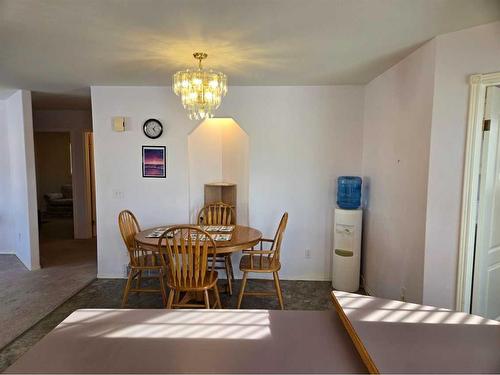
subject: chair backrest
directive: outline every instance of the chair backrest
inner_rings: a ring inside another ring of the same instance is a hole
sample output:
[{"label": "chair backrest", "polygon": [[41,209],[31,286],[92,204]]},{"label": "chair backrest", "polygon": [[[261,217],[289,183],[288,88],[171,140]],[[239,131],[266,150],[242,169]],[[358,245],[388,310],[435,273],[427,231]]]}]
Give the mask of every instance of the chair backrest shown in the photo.
[{"label": "chair backrest", "polygon": [[289,213],[285,212],[282,217],[280,221],[279,225],[274,237],[273,242],[271,249],[273,252],[270,257],[272,260],[276,260],[279,261],[280,255],[281,245],[284,233],[287,225],[288,218],[288,214]]},{"label": "chair backrest", "polygon": [[140,227],[138,222],[136,218],[132,212],[128,210],[123,210],[125,211],[121,211],[118,217],[118,222],[121,234],[126,246],[128,251],[130,251],[136,248],[135,235],[140,231]]},{"label": "chair backrest", "polygon": [[201,209],[198,215],[198,225],[230,225],[236,223],[236,218],[234,208],[230,205],[222,202],[218,202],[207,205]]},{"label": "chair backrest", "polygon": [[217,246],[215,242],[208,232],[194,226],[185,225],[171,227],[164,232],[163,236],[159,239],[158,246],[159,252],[168,259],[168,269],[170,282],[174,287],[185,288],[195,288],[204,284],[204,282],[212,279],[215,267],[216,255]]},{"label": "chair backrest", "polygon": [[125,210],[119,213],[118,221],[121,234],[128,251],[130,259],[130,266],[137,266],[146,267],[155,266],[159,263],[156,258],[155,254],[152,253],[151,250],[144,249],[138,246],[134,236],[141,231],[138,221],[132,212],[128,210]]}]

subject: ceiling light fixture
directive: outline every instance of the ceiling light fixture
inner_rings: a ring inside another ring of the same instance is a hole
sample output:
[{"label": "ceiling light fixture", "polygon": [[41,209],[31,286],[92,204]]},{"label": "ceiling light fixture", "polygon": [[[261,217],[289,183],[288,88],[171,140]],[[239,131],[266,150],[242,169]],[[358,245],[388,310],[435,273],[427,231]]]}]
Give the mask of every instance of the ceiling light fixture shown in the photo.
[{"label": "ceiling light fixture", "polygon": [[181,97],[183,107],[187,110],[190,119],[200,120],[213,117],[214,111],[220,106],[222,99],[227,93],[227,77],[224,73],[211,71],[202,69],[202,60],[206,59],[208,55],[203,52],[197,52],[192,55],[199,61],[198,69],[193,70],[189,69],[177,72],[173,76],[173,90],[176,95]]}]

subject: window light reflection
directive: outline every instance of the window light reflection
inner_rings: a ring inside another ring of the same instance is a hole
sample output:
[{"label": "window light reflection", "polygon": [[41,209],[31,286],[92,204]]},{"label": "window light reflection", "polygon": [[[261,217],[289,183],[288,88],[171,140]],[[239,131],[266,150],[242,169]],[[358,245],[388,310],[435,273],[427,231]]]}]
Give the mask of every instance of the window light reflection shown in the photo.
[{"label": "window light reflection", "polygon": [[342,308],[349,318],[356,321],[375,322],[408,323],[446,324],[466,324],[473,325],[477,324],[496,325],[500,325],[500,322],[498,322],[480,317],[459,312],[438,310],[435,311],[426,309],[391,309],[383,306],[374,310],[351,308]]},{"label": "window light reflection", "polygon": [[381,305],[378,300],[370,296],[363,296],[342,292],[335,292],[335,295],[347,316],[353,321],[372,322],[403,323],[449,324],[485,325],[500,325],[500,322],[488,319],[478,316],[436,307],[415,304],[406,302],[389,300]]},{"label": "window light reflection", "polygon": [[[76,314],[71,316],[59,327],[63,329],[79,326],[86,323],[103,321],[102,330],[95,327],[87,336],[92,337],[117,338],[142,338],[203,339],[219,339],[258,340],[271,336],[269,312],[260,310],[232,311],[213,310],[209,311],[199,311],[187,310],[169,311],[161,315],[154,314],[148,318],[148,312],[144,311],[146,318],[139,323],[129,320],[127,316],[119,312],[106,312],[95,310],[81,310]],[[111,324],[105,324],[104,320],[109,318],[112,313]]]}]

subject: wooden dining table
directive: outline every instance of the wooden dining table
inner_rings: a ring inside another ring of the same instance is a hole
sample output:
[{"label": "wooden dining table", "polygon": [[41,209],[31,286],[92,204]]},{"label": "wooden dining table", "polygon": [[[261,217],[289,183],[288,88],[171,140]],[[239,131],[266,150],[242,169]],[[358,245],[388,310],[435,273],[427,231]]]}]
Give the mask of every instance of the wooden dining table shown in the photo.
[{"label": "wooden dining table", "polygon": [[[217,254],[228,254],[238,252],[247,249],[249,249],[258,244],[262,237],[262,233],[258,230],[249,226],[235,225],[235,226],[232,232],[226,232],[231,235],[231,239],[228,241],[216,241],[217,250],[216,251]],[[148,229],[138,232],[135,236],[135,240],[141,245],[145,246],[149,249],[157,248],[159,240],[158,238],[148,237],[151,233],[160,228],[165,228],[165,230],[175,225],[167,225]],[[165,238],[162,242],[165,243]]]},{"label": "wooden dining table", "polygon": [[[216,241],[216,254],[224,255],[234,253],[251,248],[259,243],[262,237],[262,233],[258,230],[249,226],[235,225],[232,232],[223,232],[231,234],[231,239],[228,241]],[[166,230],[170,227],[176,226],[178,225],[166,225],[147,229],[139,232],[135,235],[135,239],[139,245],[146,247],[153,251],[158,249],[159,238],[151,237],[147,237],[153,232],[161,228]],[[186,294],[183,300],[185,302],[192,298],[199,300],[203,297],[199,294],[186,293]],[[163,246],[166,246],[166,239],[162,239]],[[210,232],[211,234],[220,233],[222,232]],[[225,288],[228,292],[228,286],[226,283]]]}]

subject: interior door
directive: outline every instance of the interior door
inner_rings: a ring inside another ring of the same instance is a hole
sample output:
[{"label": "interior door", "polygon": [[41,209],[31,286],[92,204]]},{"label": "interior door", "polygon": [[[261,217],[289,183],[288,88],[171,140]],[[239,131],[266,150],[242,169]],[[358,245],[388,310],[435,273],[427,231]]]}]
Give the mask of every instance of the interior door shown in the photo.
[{"label": "interior door", "polygon": [[474,263],[474,272],[472,294],[472,313],[493,319],[500,320],[500,142],[499,138],[500,98],[500,89],[496,87],[489,87],[487,91],[484,126],[479,195],[477,230],[477,236]]},{"label": "interior door", "polygon": [[85,142],[86,176],[86,183],[89,217],[90,222],[91,220],[92,236],[95,237],[96,235],[96,213],[95,190],[94,158],[93,133],[91,132],[85,132]]}]

